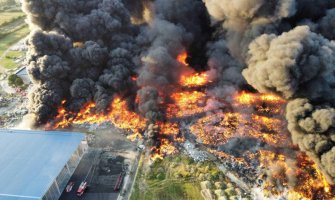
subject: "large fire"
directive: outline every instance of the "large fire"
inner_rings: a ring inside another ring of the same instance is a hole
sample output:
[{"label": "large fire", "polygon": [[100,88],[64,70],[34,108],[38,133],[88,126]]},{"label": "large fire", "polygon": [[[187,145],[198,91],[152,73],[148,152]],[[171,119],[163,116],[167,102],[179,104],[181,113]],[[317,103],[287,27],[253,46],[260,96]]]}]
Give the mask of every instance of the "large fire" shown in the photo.
[{"label": "large fire", "polygon": [[197,87],[205,85],[209,82],[209,77],[207,73],[195,73],[190,76],[185,76],[184,74],[181,78],[180,83],[182,86],[189,87]]},{"label": "large fire", "polygon": [[71,125],[90,124],[101,124],[107,122],[114,124],[114,126],[121,129],[129,130],[133,133],[128,137],[141,136],[141,132],[145,129],[146,125],[146,119],[133,112],[128,109],[127,104],[125,100],[121,100],[118,96],[111,104],[109,112],[103,113],[95,113],[96,104],[92,102],[86,104],[79,112],[75,113],[66,110],[65,107],[66,101],[62,101],[62,106],[58,108],[58,114],[51,123],[47,124],[46,127],[48,129],[54,129],[65,128]]},{"label": "large fire", "polygon": [[181,54],[177,56],[177,61],[186,67],[191,73],[183,74],[180,79],[179,84],[183,87],[198,87],[205,86],[209,83],[211,82],[208,73],[204,72],[200,73],[194,72],[194,70],[188,65],[187,60],[187,56],[188,58],[187,52],[182,52]]},{"label": "large fire", "polygon": [[181,63],[186,66],[188,65],[187,60],[188,55],[186,51],[185,51],[181,53],[177,56],[177,61]]},{"label": "large fire", "polygon": [[190,91],[186,91],[184,92],[179,92],[175,93],[170,97],[173,101],[173,103],[167,105],[167,116],[170,118],[176,118],[174,117],[180,118],[190,116],[204,112],[204,108],[200,105],[205,102],[206,98],[206,94],[202,92],[194,91],[188,92]]},{"label": "large fire", "polygon": [[[153,136],[157,140],[151,149],[153,159],[161,159],[178,151],[178,144],[185,142],[185,130],[195,136],[198,142],[225,162],[235,163],[231,169],[237,174],[242,173],[241,167],[254,172],[264,181],[260,184],[266,196],[279,196],[283,194],[287,194],[288,199],[315,199],[325,200],[334,199],[335,188],[329,185],[324,177],[315,164],[304,154],[298,151],[291,141],[286,129],[287,124],[283,117],[286,101],[273,94],[261,94],[244,91],[238,92],[233,96],[232,101],[228,102],[229,106],[224,106],[215,110],[208,110],[204,108],[211,99],[201,86],[208,86],[211,81],[206,72],[192,72],[181,76],[178,88],[170,97],[170,101],[166,105],[166,121],[150,125],[146,119],[128,108],[126,100],[116,97],[112,102],[108,111],[102,113],[96,112],[96,106],[94,102],[87,103],[78,113],[67,110],[65,100],[58,109],[58,114],[46,127],[50,129],[57,129],[64,128],[74,125],[111,123],[117,128],[125,130],[130,133],[129,137],[133,139],[144,136],[149,125],[158,130],[159,134]],[[187,53],[183,52],[176,58],[184,67],[189,67],[187,63]],[[237,141],[237,145],[241,145],[238,150],[230,149],[231,141]],[[244,147],[245,142],[258,144],[257,148],[254,146]],[[249,179],[256,181],[254,176]]]}]

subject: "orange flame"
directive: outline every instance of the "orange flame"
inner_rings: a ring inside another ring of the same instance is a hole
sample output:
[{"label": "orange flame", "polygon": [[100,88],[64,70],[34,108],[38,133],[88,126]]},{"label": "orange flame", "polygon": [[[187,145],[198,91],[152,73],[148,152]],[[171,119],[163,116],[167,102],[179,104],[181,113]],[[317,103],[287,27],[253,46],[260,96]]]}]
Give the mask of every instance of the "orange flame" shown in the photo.
[{"label": "orange flame", "polygon": [[175,146],[171,143],[171,141],[165,138],[161,138],[159,141],[159,145],[152,147],[151,152],[151,160],[163,159],[165,156],[173,154],[177,152],[177,150]]},{"label": "orange flame", "polygon": [[47,128],[53,129],[66,128],[72,124],[77,125],[88,123],[86,124],[100,124],[105,122],[109,122],[113,123],[116,127],[121,129],[130,130],[138,137],[140,136],[140,132],[145,129],[147,120],[143,118],[134,112],[130,111],[127,106],[127,102],[118,97],[117,96],[111,104],[109,112],[105,113],[95,113],[96,104],[92,102],[86,104],[78,113],[74,113],[66,110],[64,107],[64,103],[58,109],[58,115],[54,118],[54,122],[47,125]]},{"label": "orange flame", "polygon": [[187,60],[188,55],[186,51],[183,51],[182,53],[177,56],[177,61],[182,64],[186,66],[188,66],[188,64],[186,60]]},{"label": "orange flame", "polygon": [[207,73],[205,72],[199,73],[193,72],[195,71],[191,68],[190,67],[186,61],[188,55],[186,51],[183,52],[177,56],[177,61],[187,67],[193,73],[187,74],[183,74],[180,78],[179,84],[184,87],[195,87],[204,86],[209,83],[211,82]]},{"label": "orange flame", "polygon": [[178,117],[176,118],[191,116],[200,113],[204,112],[204,110],[203,106],[199,106],[205,102],[206,94],[202,92],[194,91],[190,92],[186,91],[187,92],[180,92],[172,94],[171,99],[175,102],[172,104],[167,105],[167,114],[168,118],[173,118]]},{"label": "orange flame", "polygon": [[[314,198],[321,199],[334,200],[335,198],[331,192],[331,190],[334,191],[330,185],[327,182],[325,178],[319,170],[316,165],[307,155],[303,153],[299,153],[296,161],[295,166],[290,166],[287,162],[287,158],[285,155],[272,152],[268,151],[261,150],[259,153],[260,158],[261,166],[267,168],[270,166],[278,170],[274,173],[271,171],[272,175],[271,180],[266,180],[265,187],[264,189],[271,194],[280,195],[282,192],[277,190],[276,184],[280,183],[283,186],[288,186],[290,189],[288,196],[293,200],[299,197],[298,199],[316,199]],[[290,177],[296,177],[296,180],[294,180],[294,185],[289,186],[290,183],[289,182]],[[277,169],[280,169],[281,167],[281,171]]]},{"label": "orange flame", "polygon": [[[162,159],[166,156],[179,152],[175,144],[185,142],[179,123],[171,121],[192,117],[193,122],[189,124],[189,130],[197,139],[207,146],[209,152],[225,160],[229,160],[240,165],[249,166],[248,160],[258,160],[260,167],[266,171],[276,168],[277,170],[271,173],[271,178],[266,180],[263,186],[266,193],[273,195],[280,195],[284,192],[281,188],[286,188],[291,199],[315,199],[315,194],[320,199],[334,200],[335,188],[329,184],[314,162],[304,154],[298,154],[294,168],[290,164],[291,160],[287,155],[269,150],[259,150],[255,153],[249,152],[240,157],[236,157],[213,148],[225,144],[235,137],[253,138],[265,143],[273,148],[278,147],[293,148],[289,135],[285,132],[287,124],[281,117],[284,111],[285,100],[273,94],[257,94],[243,91],[235,94],[231,107],[218,110],[213,113],[205,113],[205,107],[208,97],[206,92],[194,90],[211,82],[206,72],[198,73],[194,72],[187,63],[187,52],[183,52],[176,57],[179,62],[189,69],[188,74],[181,75],[179,83],[183,88],[173,93],[161,103],[173,102],[165,104],[167,121],[155,123],[159,130],[156,142],[151,149],[151,160]],[[111,122],[115,127],[132,132],[128,137],[131,141],[142,136],[142,132],[146,129],[147,120],[129,109],[125,100],[118,97],[113,100],[107,112],[97,112],[96,104],[92,102],[87,103],[77,114],[66,109],[66,100],[62,101],[58,110],[58,114],[48,126],[53,129],[64,128],[73,125]],[[296,177],[299,184],[290,185],[290,177]],[[136,81],[138,77],[134,76],[131,80]],[[134,102],[140,103],[138,96]]]},{"label": "orange flame", "polygon": [[196,87],[203,86],[212,81],[210,81],[207,73],[205,72],[203,73],[196,73],[189,76],[182,75],[180,81],[180,85],[184,87]]},{"label": "orange flame", "polygon": [[249,93],[244,91],[240,93],[238,93],[235,95],[235,99],[238,104],[245,105],[249,105],[258,102],[262,101],[267,103],[270,104],[282,104],[286,101],[278,96],[271,94],[259,94]]},{"label": "orange flame", "polygon": [[[277,134],[286,128],[286,123],[282,120],[265,116],[265,110],[258,110],[259,114],[257,114],[246,112],[241,113],[239,112],[218,112],[201,118],[189,128],[190,130],[201,139],[204,144],[211,144],[218,145],[226,143],[230,139],[234,137],[250,137],[261,140],[267,143],[275,146],[282,145],[286,146],[286,143],[289,139],[289,135]],[[279,107],[276,109],[283,109],[282,106],[284,101],[278,97],[268,98],[269,95],[261,94],[255,94],[243,92],[238,95],[235,98],[237,102],[235,105],[235,109],[241,109],[257,107],[257,105],[270,104],[268,105],[276,104],[272,107]],[[272,113],[272,108],[268,110]]]}]

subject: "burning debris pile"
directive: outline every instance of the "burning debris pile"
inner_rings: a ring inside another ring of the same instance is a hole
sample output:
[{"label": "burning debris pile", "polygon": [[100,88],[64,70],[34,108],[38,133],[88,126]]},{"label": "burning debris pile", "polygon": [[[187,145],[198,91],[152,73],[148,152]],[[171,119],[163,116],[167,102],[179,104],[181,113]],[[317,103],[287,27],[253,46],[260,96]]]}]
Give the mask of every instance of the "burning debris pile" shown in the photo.
[{"label": "burning debris pile", "polygon": [[257,185],[262,188],[266,196],[280,196],[284,194],[292,199],[332,199],[335,191],[335,187],[330,185],[315,163],[304,153],[300,152],[296,146],[290,141],[290,135],[286,129],[287,124],[284,118],[284,113],[286,102],[277,96],[262,94],[255,94],[242,92],[235,95],[234,102],[230,111],[214,112],[216,113],[207,112],[206,116],[200,118],[190,126],[190,130],[205,147],[210,152],[220,158],[225,167],[231,171],[234,171],[243,181],[251,186]]},{"label": "burning debris pile", "polygon": [[[335,182],[334,164],[335,160],[335,111],[334,107],[335,65],[334,21],[335,11],[335,0],[284,0],[272,1],[256,0],[250,1],[242,0],[145,0],[132,2],[128,0],[75,0],[67,1],[23,0],[23,8],[27,15],[32,31],[28,41],[29,73],[35,86],[30,95],[29,116],[33,121],[34,127],[45,127],[49,129],[65,128],[73,125],[110,123],[131,133],[130,138],[145,137],[151,138],[153,158],[160,158],[178,151],[178,147],[190,136],[194,137],[212,153],[224,159],[228,167],[245,177],[251,185],[259,184],[273,195],[285,194],[310,199],[330,199],[335,193],[335,189],[329,185]],[[262,180],[258,183],[255,174]]]}]

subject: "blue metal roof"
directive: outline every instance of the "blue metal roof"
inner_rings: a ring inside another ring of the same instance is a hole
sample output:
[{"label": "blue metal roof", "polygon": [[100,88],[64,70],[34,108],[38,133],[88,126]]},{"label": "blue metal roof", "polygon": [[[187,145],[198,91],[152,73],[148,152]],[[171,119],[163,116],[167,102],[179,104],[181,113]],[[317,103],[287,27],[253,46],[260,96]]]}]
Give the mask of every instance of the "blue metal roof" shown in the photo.
[{"label": "blue metal roof", "polygon": [[20,68],[14,73],[17,75],[28,75],[27,69],[26,66],[24,66]]},{"label": "blue metal roof", "polygon": [[54,180],[61,171],[80,143],[85,138],[84,134],[78,133],[54,132],[34,131],[12,130],[0,130],[0,200],[16,200],[41,199],[51,185]]}]

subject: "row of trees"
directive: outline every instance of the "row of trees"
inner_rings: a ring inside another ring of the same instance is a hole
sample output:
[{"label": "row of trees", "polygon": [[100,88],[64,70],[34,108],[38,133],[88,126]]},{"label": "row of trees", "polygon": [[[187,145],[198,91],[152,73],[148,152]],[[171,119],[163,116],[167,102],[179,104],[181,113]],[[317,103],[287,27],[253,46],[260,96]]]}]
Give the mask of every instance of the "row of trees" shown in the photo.
[{"label": "row of trees", "polygon": [[1,9],[14,6],[16,5],[20,5],[20,2],[22,1],[18,0],[0,0],[0,7]]}]

